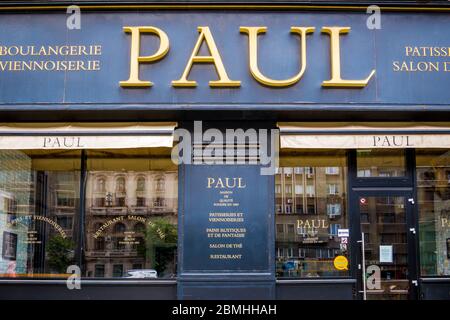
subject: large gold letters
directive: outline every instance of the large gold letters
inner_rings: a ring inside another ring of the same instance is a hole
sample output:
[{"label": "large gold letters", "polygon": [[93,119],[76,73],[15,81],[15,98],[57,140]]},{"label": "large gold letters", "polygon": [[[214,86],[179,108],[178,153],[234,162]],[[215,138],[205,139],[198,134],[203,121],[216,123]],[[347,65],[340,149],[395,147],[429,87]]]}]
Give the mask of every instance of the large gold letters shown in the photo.
[{"label": "large gold letters", "polygon": [[[160,29],[150,26],[138,26],[134,27],[126,26],[122,28],[125,33],[131,33],[130,71],[128,80],[119,82],[121,87],[151,87],[154,83],[139,79],[139,69],[140,63],[154,62],[162,59],[169,50],[169,39],[166,33]],[[242,81],[230,80],[226,71],[214,39],[208,26],[199,26],[198,30],[199,34],[193,50],[180,79],[172,81],[172,87],[197,87],[197,81],[187,79],[194,64],[199,63],[213,64],[219,79],[209,81],[209,87],[240,87]],[[286,87],[297,83],[305,73],[307,63],[306,48],[306,41],[307,35],[314,32],[315,27],[291,27],[290,32],[300,36],[301,40],[300,59],[301,64],[300,71],[293,77],[281,80],[272,79],[264,75],[260,70],[258,64],[258,35],[267,32],[267,27],[263,26],[250,27],[241,25],[240,32],[248,35],[249,61],[250,74],[261,84],[271,87]],[[352,80],[342,79],[341,72],[340,45],[340,35],[350,32],[351,27],[332,27],[324,26],[321,32],[330,36],[330,49],[331,79],[322,82],[322,87],[351,88],[365,88],[375,73],[373,69],[367,78],[358,80]],[[141,34],[155,34],[161,41],[158,49],[154,54],[147,56],[140,56],[140,48]],[[204,43],[209,51],[209,55],[200,55],[200,49]]]},{"label": "large gold letters", "polygon": [[[184,71],[180,79],[171,82],[174,87],[197,87],[197,81],[189,80],[187,78],[194,63],[212,63],[215,67],[220,80],[209,81],[209,87],[240,87],[240,81],[236,81],[230,80],[227,74],[218,50],[209,28],[210,27],[198,27],[199,35],[198,39]],[[199,55],[200,48],[204,41],[209,50],[210,54],[209,56]]]},{"label": "large gold letters", "polygon": [[300,35],[301,39],[301,69],[298,74],[288,79],[282,80],[274,80],[263,75],[260,71],[258,65],[258,49],[257,40],[258,34],[264,34],[268,28],[265,27],[240,27],[240,32],[248,34],[249,42],[249,65],[252,76],[259,82],[265,85],[275,87],[283,87],[292,85],[298,82],[304,74],[306,67],[306,34],[314,32],[315,28],[313,27],[291,27],[291,33]]},{"label": "large gold letters", "polygon": [[[120,86],[125,87],[149,87],[153,85],[153,83],[149,81],[141,81],[139,78],[139,63],[152,62],[159,60],[165,56],[169,50],[169,39],[166,33],[160,29],[150,26],[132,27],[126,26],[122,29],[127,33],[131,33],[131,41],[130,64],[130,72],[129,79],[125,81],[120,81]],[[155,54],[148,56],[140,56],[140,35],[143,33],[151,33],[157,35],[160,39],[160,46]]]},{"label": "large gold letters", "polygon": [[323,87],[366,87],[371,77],[375,74],[375,70],[372,70],[368,77],[362,80],[345,80],[341,78],[341,74],[340,47],[340,34],[345,34],[349,32],[351,28],[349,27],[323,27],[321,31],[324,33],[329,34],[330,38],[330,42],[331,70],[331,79],[326,81],[321,82]]}]

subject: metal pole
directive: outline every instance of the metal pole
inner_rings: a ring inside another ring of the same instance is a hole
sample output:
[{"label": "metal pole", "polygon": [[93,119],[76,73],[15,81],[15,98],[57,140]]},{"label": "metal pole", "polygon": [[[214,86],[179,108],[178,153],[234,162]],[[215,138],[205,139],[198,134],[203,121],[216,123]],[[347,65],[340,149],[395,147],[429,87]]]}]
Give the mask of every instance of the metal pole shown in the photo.
[{"label": "metal pole", "polygon": [[365,256],[365,243],[364,232],[362,232],[361,235],[362,239],[361,237],[362,256],[362,272],[363,290],[363,300],[367,300],[366,275]]}]

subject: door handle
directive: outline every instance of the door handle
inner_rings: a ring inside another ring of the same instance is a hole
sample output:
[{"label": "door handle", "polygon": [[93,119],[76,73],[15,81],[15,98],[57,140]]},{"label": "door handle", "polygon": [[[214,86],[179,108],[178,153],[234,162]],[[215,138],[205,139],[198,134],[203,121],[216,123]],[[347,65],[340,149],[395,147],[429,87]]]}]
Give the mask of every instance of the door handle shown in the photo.
[{"label": "door handle", "polygon": [[416,229],[415,228],[411,228],[408,230],[414,234],[416,234]]},{"label": "door handle", "polygon": [[415,204],[414,198],[408,198],[408,202],[412,203],[410,204]]}]

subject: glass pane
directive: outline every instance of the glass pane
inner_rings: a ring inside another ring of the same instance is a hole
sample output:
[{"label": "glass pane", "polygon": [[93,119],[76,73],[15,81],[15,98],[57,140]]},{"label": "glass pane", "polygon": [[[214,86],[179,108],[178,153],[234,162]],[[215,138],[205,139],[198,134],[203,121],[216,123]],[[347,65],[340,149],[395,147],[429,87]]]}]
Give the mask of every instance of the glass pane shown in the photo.
[{"label": "glass pane", "polygon": [[438,150],[428,149],[426,150],[416,150],[417,180],[417,188],[419,211],[420,262],[422,276],[441,276],[450,275],[450,151],[443,149]]},{"label": "glass pane", "polygon": [[280,159],[281,166],[275,176],[276,222],[276,270],[277,276],[282,278],[303,277],[307,278],[348,276],[348,270],[337,270],[334,265],[334,259],[338,256],[344,256],[349,260],[348,243],[348,238],[338,238],[338,230],[347,228],[348,224],[346,205],[347,172],[346,153],[338,150],[298,151],[288,151],[284,150]]},{"label": "glass pane", "polygon": [[363,197],[359,198],[361,221],[361,230],[364,234],[366,276],[367,296],[368,299],[407,299],[409,291],[408,266],[408,252],[406,228],[406,220],[405,197],[397,197],[385,196],[383,197]]},{"label": "glass pane", "polygon": [[172,278],[176,275],[177,239],[177,197],[178,177],[177,166],[172,163],[169,148],[153,149],[101,150],[88,152],[86,198],[86,226],[85,277]]},{"label": "glass pane", "polygon": [[406,170],[405,149],[363,149],[357,150],[357,177],[400,177],[405,176]]},{"label": "glass pane", "polygon": [[74,264],[78,230],[80,175],[80,152],[76,151],[18,150],[0,150],[0,247],[2,251],[0,259],[0,274],[4,277],[66,277],[67,266]]}]

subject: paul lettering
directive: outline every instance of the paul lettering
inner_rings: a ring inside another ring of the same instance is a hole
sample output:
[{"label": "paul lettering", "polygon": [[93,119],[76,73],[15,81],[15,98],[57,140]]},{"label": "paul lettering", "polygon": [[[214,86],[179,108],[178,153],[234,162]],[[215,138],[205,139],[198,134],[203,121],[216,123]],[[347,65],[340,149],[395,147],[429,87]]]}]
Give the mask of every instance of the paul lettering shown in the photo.
[{"label": "paul lettering", "polygon": [[242,177],[224,178],[216,178],[208,177],[207,180],[207,188],[222,189],[244,188],[246,187],[246,185]]},{"label": "paul lettering", "polygon": [[329,226],[324,219],[312,219],[308,220],[297,220],[297,228],[301,228],[302,227],[308,229],[320,229],[318,228],[325,229],[329,227]]},{"label": "paul lettering", "polygon": [[81,144],[81,138],[79,137],[46,137],[44,138],[43,147],[46,148],[84,148]]},{"label": "paul lettering", "polygon": [[373,146],[376,147],[413,147],[410,143],[410,137],[408,136],[373,136]]},{"label": "paul lettering", "polygon": [[[140,64],[160,62],[165,57],[169,50],[169,37],[164,31],[152,26],[124,26],[123,31],[131,35],[129,80],[119,81],[120,87],[136,87],[147,88],[153,85],[151,81],[139,79]],[[249,72],[256,81],[265,86],[272,87],[289,87],[299,82],[306,71],[307,63],[307,38],[311,38],[316,28],[309,26],[303,27],[291,26],[290,33],[300,39],[298,53],[293,57],[272,56],[273,61],[281,59],[294,59],[299,60],[300,66],[299,70],[295,70],[296,74],[284,79],[273,79],[261,71],[264,67],[260,65],[258,45],[258,39],[268,31],[267,26],[240,26],[239,30],[241,34],[248,37],[248,50]],[[209,86],[213,88],[234,87],[241,87],[241,81],[231,79],[227,71],[220,52],[209,26],[199,26],[197,40],[179,79],[171,81],[172,87],[189,87],[193,88],[197,86],[197,81],[189,78],[192,68],[200,64],[212,66],[217,75],[217,79],[210,79]],[[343,79],[341,71],[341,56],[345,51],[341,49],[341,36],[350,33],[351,27],[332,27],[326,26],[321,29],[321,33],[329,35],[330,59],[330,79],[322,82],[321,87],[344,88],[365,88],[374,75],[376,70],[363,71],[360,76],[367,76],[362,79]],[[159,47],[153,54],[145,56],[140,53],[142,34],[152,34],[159,39]],[[200,53],[203,46],[209,53],[204,54]],[[267,54],[275,52],[267,52]]]},{"label": "paul lettering", "polygon": [[442,228],[450,227],[450,221],[446,218],[442,218],[441,220],[441,224]]}]

